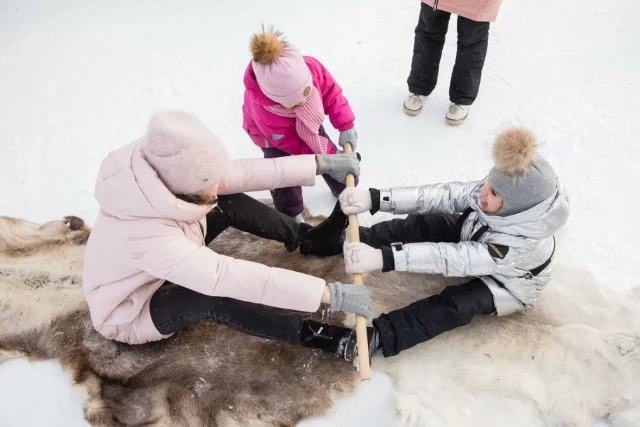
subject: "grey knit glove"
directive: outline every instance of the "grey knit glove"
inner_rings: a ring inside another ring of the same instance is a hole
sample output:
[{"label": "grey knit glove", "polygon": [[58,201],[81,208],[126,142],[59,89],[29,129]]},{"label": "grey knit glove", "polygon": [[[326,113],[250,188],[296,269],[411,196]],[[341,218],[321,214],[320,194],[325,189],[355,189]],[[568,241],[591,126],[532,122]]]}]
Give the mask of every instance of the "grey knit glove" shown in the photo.
[{"label": "grey knit glove", "polygon": [[347,284],[343,284],[339,282],[329,283],[330,295],[331,299],[330,304],[331,311],[340,311],[358,314],[370,319],[372,312],[372,299],[369,289],[362,285]]},{"label": "grey knit glove", "polygon": [[318,175],[328,174],[333,178],[342,183],[345,183],[346,175],[350,173],[357,177],[360,175],[360,167],[357,153],[341,153],[343,152],[332,155],[316,155],[318,166]]},{"label": "grey knit glove", "polygon": [[344,148],[345,143],[349,142],[353,151],[356,151],[358,137],[356,129],[354,128],[348,130],[340,132],[339,141],[339,145]]}]

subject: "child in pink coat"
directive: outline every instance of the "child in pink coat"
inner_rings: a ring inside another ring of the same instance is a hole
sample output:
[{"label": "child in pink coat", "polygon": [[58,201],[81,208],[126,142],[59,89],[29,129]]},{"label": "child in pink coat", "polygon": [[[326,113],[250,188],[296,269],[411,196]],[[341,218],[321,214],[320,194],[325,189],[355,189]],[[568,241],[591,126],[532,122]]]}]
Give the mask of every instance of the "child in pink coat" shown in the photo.
[{"label": "child in pink coat", "polygon": [[[265,159],[304,154],[335,154],[338,150],[324,130],[322,123],[326,114],[335,128],[340,131],[339,144],[341,148],[348,141],[355,150],[357,143],[357,135],[354,125],[355,116],[342,92],[341,88],[324,66],[315,58],[304,56],[292,45],[282,39],[282,33],[264,30],[252,38],[250,47],[253,57],[246,70],[244,77],[245,89],[243,111],[243,126],[255,144],[263,150]],[[271,190],[275,208],[288,216],[296,217],[304,210],[301,186]],[[322,176],[336,198],[344,189],[345,185],[326,174]]]},{"label": "child in pink coat", "polygon": [[83,278],[83,289],[95,329],[106,338],[131,344],[139,344],[164,339],[197,321],[211,319],[247,334],[299,344],[351,359],[355,350],[355,336],[351,329],[310,321],[289,310],[315,312],[322,302],[331,305],[331,310],[352,312],[369,317],[371,310],[371,299],[368,289],[359,285],[328,283],[320,278],[218,254],[206,246],[229,227],[283,243],[290,253],[296,250],[309,255],[332,255],[342,251],[342,239],[324,236],[342,236],[347,220],[340,211],[316,227],[301,223],[241,193],[294,185],[313,185],[317,174],[328,173],[342,180],[347,173],[360,174],[356,155],[309,155],[276,159],[252,159],[230,160],[222,143],[193,115],[179,111],[164,111],[154,114],[143,137],[110,153],[102,162],[94,191],[101,208],[86,248]]}]

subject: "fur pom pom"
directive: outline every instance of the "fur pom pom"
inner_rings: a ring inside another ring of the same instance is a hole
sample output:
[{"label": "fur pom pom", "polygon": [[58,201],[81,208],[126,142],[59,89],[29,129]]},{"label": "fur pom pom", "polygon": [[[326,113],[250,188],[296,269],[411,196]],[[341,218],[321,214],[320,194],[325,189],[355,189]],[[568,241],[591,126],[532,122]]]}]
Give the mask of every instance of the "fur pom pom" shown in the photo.
[{"label": "fur pom pom", "polygon": [[250,50],[255,62],[266,65],[273,63],[280,55],[286,42],[283,38],[283,33],[279,31],[274,31],[273,27],[267,28],[263,27],[260,33],[254,34],[250,43]]},{"label": "fur pom pom", "polygon": [[502,132],[496,137],[493,147],[493,155],[496,168],[506,173],[511,174],[521,173],[528,170],[536,154],[536,140],[533,134],[529,130],[522,128],[511,128]]}]

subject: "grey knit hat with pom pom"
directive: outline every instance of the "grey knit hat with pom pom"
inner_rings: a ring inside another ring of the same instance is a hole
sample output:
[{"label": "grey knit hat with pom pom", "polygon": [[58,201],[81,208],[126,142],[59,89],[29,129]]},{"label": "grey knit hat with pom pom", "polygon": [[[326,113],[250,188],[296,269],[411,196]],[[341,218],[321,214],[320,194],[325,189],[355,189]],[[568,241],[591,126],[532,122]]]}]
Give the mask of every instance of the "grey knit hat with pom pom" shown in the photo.
[{"label": "grey knit hat with pom pom", "polygon": [[552,167],[546,160],[536,153],[536,140],[532,133],[526,129],[520,128],[510,128],[498,135],[493,145],[493,154],[495,165],[490,171],[488,179],[498,193],[503,199],[503,207],[496,215],[503,216],[509,216],[523,212],[537,205],[549,197],[556,191],[557,177]]}]

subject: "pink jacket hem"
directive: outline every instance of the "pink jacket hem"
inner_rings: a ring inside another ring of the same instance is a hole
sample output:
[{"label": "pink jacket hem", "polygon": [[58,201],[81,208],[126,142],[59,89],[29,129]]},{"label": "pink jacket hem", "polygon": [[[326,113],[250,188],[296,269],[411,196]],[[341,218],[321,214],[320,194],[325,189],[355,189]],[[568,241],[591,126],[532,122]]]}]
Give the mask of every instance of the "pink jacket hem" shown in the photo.
[{"label": "pink jacket hem", "polygon": [[[492,22],[496,21],[498,15],[502,0],[438,0],[436,9],[448,12],[479,22]],[[422,2],[432,7],[433,7],[435,0],[422,0]]]}]

